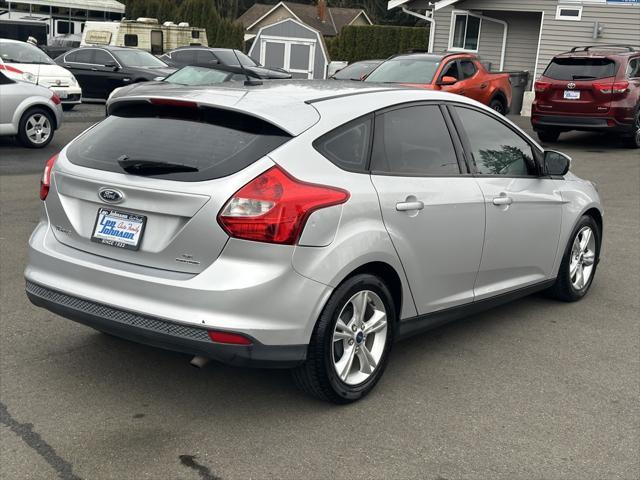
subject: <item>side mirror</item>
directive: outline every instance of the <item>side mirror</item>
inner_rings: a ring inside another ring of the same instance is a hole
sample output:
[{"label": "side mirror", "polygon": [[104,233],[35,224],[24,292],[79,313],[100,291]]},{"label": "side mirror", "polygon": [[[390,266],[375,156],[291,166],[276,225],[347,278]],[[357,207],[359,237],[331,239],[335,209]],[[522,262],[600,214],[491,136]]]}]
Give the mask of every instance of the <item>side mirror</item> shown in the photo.
[{"label": "side mirror", "polygon": [[109,68],[110,68],[114,71],[118,71],[119,69],[118,65],[117,64],[113,62],[110,62],[106,64],[105,63],[104,67]]},{"label": "side mirror", "polygon": [[568,156],[560,152],[552,150],[546,150],[544,153],[544,161],[546,170],[549,175],[556,176],[562,176],[566,174],[569,170],[571,163],[571,158]]},{"label": "side mirror", "polygon": [[439,83],[439,85],[443,85],[447,86],[448,85],[452,85],[458,82],[458,80],[456,77],[450,76],[446,76],[442,77]]}]

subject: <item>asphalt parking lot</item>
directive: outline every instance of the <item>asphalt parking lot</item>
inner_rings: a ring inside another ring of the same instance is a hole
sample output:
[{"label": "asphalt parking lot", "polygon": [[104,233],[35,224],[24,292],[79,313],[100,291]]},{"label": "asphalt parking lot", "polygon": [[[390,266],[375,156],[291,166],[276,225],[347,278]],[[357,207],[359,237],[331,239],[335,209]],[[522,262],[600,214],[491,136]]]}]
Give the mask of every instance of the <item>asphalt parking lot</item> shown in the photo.
[{"label": "asphalt parking lot", "polygon": [[[199,371],[189,365],[187,356],[133,344],[99,333],[31,306],[25,295],[23,277],[27,240],[39,216],[38,182],[44,161],[103,114],[104,105],[82,105],[72,113],[45,151],[25,150],[6,138],[0,139],[0,479],[233,479],[262,478],[297,479],[553,479],[640,479],[640,152],[622,147],[612,138],[583,133],[565,134],[559,142],[548,146],[572,155],[574,173],[597,182],[606,208],[603,258],[589,296],[577,304],[562,304],[536,295],[397,344],[384,377],[370,396],[356,404],[338,408],[306,397],[296,390],[286,371],[244,370],[213,364]],[[527,119],[515,119],[526,127]]]}]

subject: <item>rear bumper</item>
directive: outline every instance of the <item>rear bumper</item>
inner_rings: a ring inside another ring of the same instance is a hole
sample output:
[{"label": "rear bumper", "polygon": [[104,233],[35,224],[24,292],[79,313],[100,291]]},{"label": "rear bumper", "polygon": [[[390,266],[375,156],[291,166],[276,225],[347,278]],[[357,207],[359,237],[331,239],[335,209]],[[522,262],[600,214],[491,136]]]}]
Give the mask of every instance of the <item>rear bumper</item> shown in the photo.
[{"label": "rear bumper", "polygon": [[215,343],[208,338],[207,329],[178,323],[139,314],[73,296],[27,281],[26,286],[26,294],[33,304],[69,319],[107,333],[142,344],[193,355],[201,355],[233,366],[248,366],[270,368],[283,368],[296,366],[306,358],[307,345],[288,345],[278,346],[264,345],[254,339],[252,345],[246,346]]},{"label": "rear bumper", "polygon": [[[190,354],[207,356],[233,365],[276,366],[291,366],[304,360],[308,343],[315,323],[332,290],[329,286],[313,281],[293,271],[290,247],[230,240],[217,260],[200,274],[184,274],[133,265],[84,252],[62,244],[55,238],[47,221],[45,207],[43,220],[36,228],[29,241],[29,260],[25,270],[27,294],[33,303],[70,319],[133,341]],[[235,332],[251,338],[254,345],[244,346],[217,344],[208,339],[207,330]]]},{"label": "rear bumper", "polygon": [[624,133],[631,133],[633,128],[633,123],[624,123],[613,117],[566,116],[558,115],[545,115],[533,113],[531,118],[531,122],[534,130],[553,129],[563,130],[567,131],[571,130],[588,131],[606,131]]}]

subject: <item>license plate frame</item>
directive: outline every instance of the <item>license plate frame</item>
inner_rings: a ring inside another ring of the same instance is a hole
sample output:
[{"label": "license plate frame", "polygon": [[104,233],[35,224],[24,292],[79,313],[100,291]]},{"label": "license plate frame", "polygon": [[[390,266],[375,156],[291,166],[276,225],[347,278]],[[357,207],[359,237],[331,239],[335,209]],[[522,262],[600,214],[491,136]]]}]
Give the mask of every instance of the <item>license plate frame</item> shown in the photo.
[{"label": "license plate frame", "polygon": [[[147,220],[146,216],[120,210],[110,208],[100,207],[98,210],[90,241],[118,248],[136,251],[139,250],[146,226]],[[117,224],[105,223],[105,218],[111,221],[122,222],[125,224]],[[121,232],[123,236],[118,236],[116,232]],[[133,239],[128,237],[129,233],[133,235]]]},{"label": "license plate frame", "polygon": [[580,100],[581,96],[581,92],[580,91],[572,90],[565,90],[564,93],[564,99],[567,100]]},{"label": "license plate frame", "polygon": [[68,97],[68,92],[64,90],[56,89],[52,89],[61,100],[66,100]]}]

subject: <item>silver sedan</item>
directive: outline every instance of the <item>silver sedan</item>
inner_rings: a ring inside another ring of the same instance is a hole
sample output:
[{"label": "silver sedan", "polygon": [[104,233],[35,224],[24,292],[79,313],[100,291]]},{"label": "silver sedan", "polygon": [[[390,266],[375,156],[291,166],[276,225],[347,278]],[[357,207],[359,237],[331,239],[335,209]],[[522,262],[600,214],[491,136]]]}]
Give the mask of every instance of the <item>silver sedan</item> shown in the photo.
[{"label": "silver sedan", "polygon": [[194,355],[193,363],[200,366],[209,358],[236,365],[294,368],[294,379],[303,390],[326,400],[344,404],[364,397],[381,377],[394,341],[454,319],[541,290],[563,301],[576,301],[587,295],[596,274],[603,232],[603,211],[595,185],[572,174],[568,156],[544,149],[509,120],[475,101],[447,93],[360,83],[305,81],[246,86],[235,84],[206,87],[148,88],[115,94],[108,103],[108,118],[76,138],[46,165],[41,192],[44,215],[30,239],[30,259],[26,269],[27,293],[32,303],[109,334]]},{"label": "silver sedan", "polygon": [[53,138],[55,130],[59,128],[62,122],[62,107],[60,98],[52,91],[47,88],[23,81],[10,79],[0,71],[0,136],[16,136],[23,145],[30,148],[42,148],[49,144]]}]

